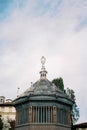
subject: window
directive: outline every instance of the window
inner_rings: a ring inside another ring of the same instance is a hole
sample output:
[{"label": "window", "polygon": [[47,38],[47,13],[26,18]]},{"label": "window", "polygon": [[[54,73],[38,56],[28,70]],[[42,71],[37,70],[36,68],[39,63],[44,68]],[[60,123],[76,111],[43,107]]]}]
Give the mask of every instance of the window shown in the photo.
[{"label": "window", "polygon": [[52,107],[44,106],[38,106],[40,107],[36,106],[33,106],[32,109],[32,123],[51,123],[53,119],[52,120],[53,114]]},{"label": "window", "polygon": [[22,109],[24,110],[19,110],[18,113],[18,122],[19,126],[21,124],[23,124],[28,122],[28,109]]},{"label": "window", "polygon": [[62,109],[58,109],[57,112],[57,122],[61,123],[62,124],[68,124],[68,114],[67,110]]}]

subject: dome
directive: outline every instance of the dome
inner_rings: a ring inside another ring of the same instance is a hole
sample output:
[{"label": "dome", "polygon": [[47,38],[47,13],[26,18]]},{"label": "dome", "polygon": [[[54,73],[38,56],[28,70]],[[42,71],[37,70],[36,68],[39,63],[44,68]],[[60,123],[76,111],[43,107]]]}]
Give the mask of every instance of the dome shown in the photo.
[{"label": "dome", "polygon": [[68,104],[72,104],[73,102],[73,100],[66,95],[68,94],[66,94],[57,87],[50,81],[47,79],[41,79],[39,80],[33,84],[31,84],[31,87],[30,87],[15,100],[15,101],[20,102],[30,101],[28,102],[32,101],[36,101],[34,100],[39,101],[52,101],[52,100],[57,102],[61,102],[65,104],[65,103]]},{"label": "dome", "polygon": [[24,93],[19,96],[19,97],[23,96],[36,95],[49,95],[50,94],[51,95],[56,94],[56,96],[58,92],[59,93],[64,94],[64,92],[62,92],[59,88],[54,85],[56,84],[54,84],[50,81],[47,79],[41,79],[37,81],[33,84],[30,85],[32,86],[28,88]]},{"label": "dome", "polygon": [[47,71],[46,70],[44,65],[46,60],[45,57],[42,56],[41,60],[42,66],[40,73],[40,79],[33,84],[32,82],[31,86],[32,87],[30,87],[22,94],[19,96],[28,96],[32,94],[33,95],[40,95],[43,94],[41,95],[55,94],[57,90],[58,91],[61,91],[57,88],[59,87],[57,87],[50,81],[46,78]]},{"label": "dome", "polygon": [[72,101],[73,103],[73,100],[68,97],[67,94],[66,94],[62,91],[50,81],[46,78],[47,71],[45,69],[45,65],[44,67],[45,61],[44,57],[43,56],[41,60],[42,66],[40,73],[40,79],[33,84],[33,82],[31,85],[27,90],[20,95],[18,96],[16,100],[19,102],[22,101],[24,102],[26,100],[30,100],[28,101],[33,100],[46,100],[44,99],[49,100],[53,100],[60,101],[65,103],[65,102],[69,104],[70,103],[71,103],[71,99]]}]

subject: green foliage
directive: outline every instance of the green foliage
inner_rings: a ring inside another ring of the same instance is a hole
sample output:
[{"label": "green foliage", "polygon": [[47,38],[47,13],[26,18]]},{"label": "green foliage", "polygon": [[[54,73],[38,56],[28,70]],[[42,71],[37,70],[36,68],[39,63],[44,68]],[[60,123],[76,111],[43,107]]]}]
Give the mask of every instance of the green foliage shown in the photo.
[{"label": "green foliage", "polygon": [[72,99],[75,101],[75,93],[73,89],[71,89],[67,88],[66,90],[66,94]]},{"label": "green foliage", "polygon": [[66,90],[66,94],[75,102],[72,107],[71,118],[71,123],[74,124],[76,123],[80,116],[79,111],[79,109],[77,105],[75,99],[76,101],[75,97],[75,93],[74,90],[67,88]]},{"label": "green foliage", "polygon": [[53,83],[61,90],[64,91],[64,85],[63,80],[60,76],[60,78],[53,79],[52,82]]},{"label": "green foliage", "polygon": [[2,130],[3,126],[3,122],[0,114],[0,130]]},{"label": "green foliage", "polygon": [[63,80],[60,76],[60,78],[53,79],[52,82],[53,83],[57,86],[60,90],[65,91],[65,92],[69,97],[70,98],[74,101],[74,103],[72,107],[71,116],[71,122],[72,124],[76,123],[80,116],[79,111],[79,109],[76,103],[75,94],[74,90],[72,89],[66,88],[68,89],[64,90],[64,85]]},{"label": "green foliage", "polygon": [[76,101],[73,105],[71,114],[72,116],[71,115],[72,119],[71,122],[72,120],[72,124],[75,124],[78,120],[80,116],[79,113],[79,109],[76,103]]}]

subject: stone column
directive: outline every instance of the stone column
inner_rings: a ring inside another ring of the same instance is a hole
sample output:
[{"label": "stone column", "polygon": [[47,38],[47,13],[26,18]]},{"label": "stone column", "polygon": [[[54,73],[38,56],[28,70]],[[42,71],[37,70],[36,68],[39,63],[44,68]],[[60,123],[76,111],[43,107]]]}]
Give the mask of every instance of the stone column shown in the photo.
[{"label": "stone column", "polygon": [[53,107],[51,107],[51,124],[53,121]]},{"label": "stone column", "polygon": [[42,122],[42,105],[41,107],[41,124]]},{"label": "stone column", "polygon": [[50,123],[50,116],[51,118],[50,111],[50,107],[48,107],[48,123]]},{"label": "stone column", "polygon": [[33,107],[31,105],[29,108],[29,123],[32,123],[33,121],[33,116],[31,115],[33,115],[32,111]]},{"label": "stone column", "polygon": [[70,110],[67,111],[68,115],[68,120],[67,118],[68,122],[68,125],[71,125],[71,117]]},{"label": "stone column", "polygon": [[57,110],[56,106],[53,106],[53,123],[56,123],[57,121]]},{"label": "stone column", "polygon": [[37,110],[38,113],[37,116],[38,114],[37,118],[38,116],[38,121],[37,121],[39,124],[39,107],[37,107],[38,109]]},{"label": "stone column", "polygon": [[48,116],[47,109],[47,105],[46,108],[46,124],[48,121],[47,120]]},{"label": "stone column", "polygon": [[35,120],[36,124],[38,122],[37,115],[38,117],[37,110],[37,105],[35,108]]}]

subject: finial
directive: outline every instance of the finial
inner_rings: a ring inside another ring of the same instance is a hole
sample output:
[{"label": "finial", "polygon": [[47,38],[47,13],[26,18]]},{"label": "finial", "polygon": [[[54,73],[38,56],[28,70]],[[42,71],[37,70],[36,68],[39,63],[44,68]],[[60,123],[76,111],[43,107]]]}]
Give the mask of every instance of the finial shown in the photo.
[{"label": "finial", "polygon": [[46,72],[45,67],[44,65],[46,61],[46,58],[43,56],[42,55],[41,61],[42,67],[40,73],[41,80],[42,79],[46,79],[47,70]]},{"label": "finial", "polygon": [[46,59],[43,55],[41,59],[42,66],[44,66],[44,65],[46,61]]}]

